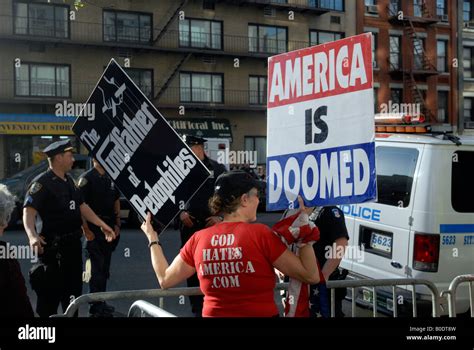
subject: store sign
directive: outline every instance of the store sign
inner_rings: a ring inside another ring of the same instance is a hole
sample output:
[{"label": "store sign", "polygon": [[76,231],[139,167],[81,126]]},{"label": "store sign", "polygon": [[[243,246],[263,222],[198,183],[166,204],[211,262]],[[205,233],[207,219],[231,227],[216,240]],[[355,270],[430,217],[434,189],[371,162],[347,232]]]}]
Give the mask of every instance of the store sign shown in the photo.
[{"label": "store sign", "polygon": [[194,118],[181,119],[168,119],[168,121],[173,128],[180,134],[187,134],[200,137],[209,138],[225,138],[232,139],[231,125],[227,119]]},{"label": "store sign", "polygon": [[74,135],[71,129],[75,118],[65,117],[57,117],[53,115],[21,114],[0,114],[0,134],[13,135]]}]

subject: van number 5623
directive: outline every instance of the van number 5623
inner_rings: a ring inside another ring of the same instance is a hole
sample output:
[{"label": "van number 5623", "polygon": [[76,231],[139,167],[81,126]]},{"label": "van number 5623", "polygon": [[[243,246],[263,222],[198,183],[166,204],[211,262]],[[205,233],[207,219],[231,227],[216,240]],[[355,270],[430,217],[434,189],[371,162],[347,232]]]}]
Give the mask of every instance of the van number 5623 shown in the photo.
[{"label": "van number 5623", "polygon": [[442,245],[454,245],[456,241],[456,236],[452,235],[444,235],[442,238]]}]

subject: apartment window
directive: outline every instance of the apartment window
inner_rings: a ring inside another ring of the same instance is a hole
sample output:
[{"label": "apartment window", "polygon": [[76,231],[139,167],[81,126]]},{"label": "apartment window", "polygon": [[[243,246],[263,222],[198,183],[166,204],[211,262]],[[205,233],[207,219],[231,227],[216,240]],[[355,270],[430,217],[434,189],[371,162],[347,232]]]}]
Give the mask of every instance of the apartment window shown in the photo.
[{"label": "apartment window", "polygon": [[392,104],[401,104],[403,99],[403,90],[399,88],[394,88],[390,90],[391,94],[391,98]]},{"label": "apartment window", "polygon": [[253,104],[264,105],[266,104],[267,88],[267,76],[249,76],[249,104]]},{"label": "apartment window", "polygon": [[15,2],[13,5],[14,23],[14,30],[15,34],[40,36],[60,38],[69,38],[69,7],[65,5],[59,5],[32,3]]},{"label": "apartment window", "polygon": [[437,43],[437,70],[440,72],[447,72],[447,41],[445,40],[438,40]]},{"label": "apartment window", "polygon": [[474,7],[472,2],[474,1],[472,0],[464,0],[463,5],[463,20],[464,22],[469,23],[473,18],[474,17],[472,12]]},{"label": "apartment window", "polygon": [[401,63],[401,51],[400,49],[401,37],[397,35],[391,35],[389,39],[390,43],[390,69],[395,70],[400,69]]},{"label": "apartment window", "polygon": [[152,30],[151,32],[152,24],[152,14],[120,11],[110,11],[108,10],[103,12],[103,23],[104,41],[131,42],[144,43],[148,43],[151,41]]},{"label": "apartment window", "polygon": [[448,13],[447,7],[446,0],[437,0],[436,3],[436,12],[438,16],[440,16],[447,15]]},{"label": "apartment window", "polygon": [[392,16],[397,15],[401,8],[401,5],[400,0],[390,0],[389,5],[389,14]]},{"label": "apartment window", "polygon": [[338,32],[320,31],[314,30],[310,30],[310,46],[322,44],[329,42],[331,42],[343,38],[343,33]]},{"label": "apartment window", "polygon": [[181,47],[189,47],[222,50],[222,22],[205,20],[190,19],[179,20],[179,42]]},{"label": "apartment window", "polygon": [[466,122],[473,121],[474,123],[474,108],[473,110],[474,102],[474,98],[470,97],[464,97],[464,118]]},{"label": "apartment window", "polygon": [[215,10],[215,4],[216,0],[203,0],[203,9],[208,10]]},{"label": "apartment window", "polygon": [[424,0],[413,0],[414,12],[414,16],[421,17],[423,16],[423,4]]},{"label": "apartment window", "polygon": [[364,0],[365,9],[365,13],[372,14],[376,14],[378,13],[377,4],[377,0]]},{"label": "apartment window", "polygon": [[473,70],[474,66],[473,61],[473,48],[471,47],[464,47],[463,50],[463,60],[464,74],[464,78],[473,78],[474,76]]},{"label": "apartment window", "polygon": [[145,95],[149,98],[153,97],[153,70],[149,69],[127,68],[123,68],[126,72],[139,88]]},{"label": "apartment window", "polygon": [[70,67],[65,65],[37,64],[22,62],[20,67],[15,68],[15,96],[46,97],[70,97]]},{"label": "apartment window", "polygon": [[223,103],[223,74],[190,73],[180,73],[180,102],[204,102]]},{"label": "apartment window", "polygon": [[[320,5],[318,6],[320,7],[326,9],[337,11],[344,11],[344,0],[319,0]],[[309,0],[310,4],[314,3],[314,7],[316,7],[317,5],[317,0]]]},{"label": "apartment window", "polygon": [[425,44],[425,39],[423,38],[418,38],[413,41],[414,63],[414,65],[415,69],[419,69],[420,70],[424,69],[424,60],[423,55]]},{"label": "apartment window", "polygon": [[447,123],[448,121],[448,91],[438,91],[438,121],[440,122]]},{"label": "apartment window", "polygon": [[272,53],[281,53],[287,51],[287,28],[283,27],[270,26],[258,25],[248,25],[249,48],[249,52]]},{"label": "apartment window", "polygon": [[262,136],[245,136],[244,140],[245,144],[245,151],[256,151],[257,159],[257,164],[266,164],[266,137]]}]

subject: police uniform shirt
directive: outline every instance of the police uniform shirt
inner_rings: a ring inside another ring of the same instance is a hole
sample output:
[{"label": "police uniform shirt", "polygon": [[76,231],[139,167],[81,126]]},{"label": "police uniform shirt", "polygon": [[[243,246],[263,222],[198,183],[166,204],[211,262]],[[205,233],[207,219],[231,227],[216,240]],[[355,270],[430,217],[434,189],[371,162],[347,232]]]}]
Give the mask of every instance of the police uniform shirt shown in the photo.
[{"label": "police uniform shirt", "polygon": [[116,219],[116,215],[114,211],[114,205],[116,200],[120,198],[120,193],[108,175],[101,175],[94,167],[80,176],[78,183],[78,186],[83,196],[84,200],[92,209],[97,215],[104,219],[105,218],[109,225],[113,225]]},{"label": "police uniform shirt", "polygon": [[317,243],[313,245],[315,252],[317,258],[321,268],[323,267],[327,259],[325,255],[327,251],[328,246],[332,248],[335,241],[340,238],[349,238],[346,226],[343,212],[337,206],[329,206],[322,208],[315,222],[320,231],[320,239]]},{"label": "police uniform shirt", "polygon": [[70,175],[66,174],[66,180],[59,177],[50,169],[35,178],[30,186],[25,198],[24,207],[31,207],[37,210],[42,220],[43,224],[42,234],[48,238],[54,235],[60,235],[73,232],[80,229],[82,224],[80,206],[84,202],[81,194]]},{"label": "police uniform shirt", "polygon": [[214,192],[214,185],[217,177],[226,171],[225,166],[211,159],[206,156],[202,162],[208,169],[211,173],[211,175],[202,186],[198,191],[192,198],[189,203],[186,209],[194,216],[201,219],[204,219],[212,215],[209,210],[208,203],[209,199],[213,196]]}]

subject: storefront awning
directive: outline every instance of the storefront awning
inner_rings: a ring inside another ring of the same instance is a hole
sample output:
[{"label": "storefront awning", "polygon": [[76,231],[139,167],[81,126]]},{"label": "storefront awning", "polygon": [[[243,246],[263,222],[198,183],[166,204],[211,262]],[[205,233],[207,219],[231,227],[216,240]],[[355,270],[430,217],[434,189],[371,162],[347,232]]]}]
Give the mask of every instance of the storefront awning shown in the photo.
[{"label": "storefront awning", "polygon": [[76,118],[76,117],[57,116],[53,114],[16,114],[0,113],[0,134],[15,135],[73,135],[71,128]]},{"label": "storefront awning", "polygon": [[177,133],[182,135],[186,134],[200,137],[209,138],[223,138],[232,140],[232,136],[231,127],[229,120],[225,119],[203,118],[182,118],[178,119],[167,119],[170,125],[175,129]]}]

